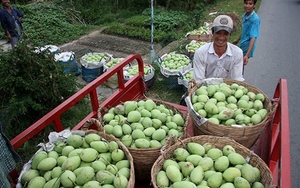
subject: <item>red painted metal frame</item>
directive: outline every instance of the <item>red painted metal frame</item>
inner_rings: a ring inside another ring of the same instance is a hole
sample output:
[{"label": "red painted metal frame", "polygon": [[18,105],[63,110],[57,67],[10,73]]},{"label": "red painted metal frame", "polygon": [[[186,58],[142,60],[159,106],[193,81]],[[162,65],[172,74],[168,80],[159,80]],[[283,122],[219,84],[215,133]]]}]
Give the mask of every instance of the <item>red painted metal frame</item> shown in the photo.
[{"label": "red painted metal frame", "polygon": [[272,140],[270,150],[269,163],[268,165],[273,175],[273,183],[276,187],[283,188],[291,188],[291,179],[290,146],[290,134],[289,119],[288,96],[288,88],[286,79],[280,79],[277,85],[274,95],[274,103],[277,103],[277,109],[274,116],[272,123]]},{"label": "red painted metal frame", "polygon": [[[121,100],[125,101],[144,97],[145,92],[147,87],[144,81],[144,70],[143,61],[140,55],[132,54],[127,57],[121,62],[116,65],[113,69],[110,69],[87,85],[65,101],[44,116],[10,141],[15,149],[17,149],[47,126],[52,123],[55,131],[59,132],[63,130],[61,119],[60,120],[61,115],[75,105],[75,104],[88,95],[89,95],[92,109],[92,112],[89,114],[72,129],[76,130],[80,129],[86,121],[93,117],[97,117],[99,107],[97,91],[97,87],[105,82],[116,73],[118,77],[118,90],[114,93],[102,103],[99,105],[105,107],[113,106],[121,102]],[[130,63],[136,61],[138,64],[139,70],[138,74],[128,81],[129,82],[124,83],[123,68]]]},{"label": "red painted metal frame", "polygon": [[[144,76],[143,61],[140,55],[135,54],[131,54],[112,69],[109,70],[87,85],[61,104],[47,114],[10,141],[16,150],[17,149],[47,126],[52,123],[54,130],[58,132],[64,130],[60,119],[61,115],[68,110],[85,97],[89,95],[92,108],[92,112],[89,114],[74,127],[73,130],[79,130],[88,119],[98,116],[98,109],[102,107],[109,107],[114,106],[124,101],[145,98],[145,93],[147,89],[143,76]],[[290,157],[290,138],[288,106],[288,96],[287,81],[284,79],[280,79],[275,90],[273,104],[277,105],[272,121],[261,136],[252,149],[268,164],[273,175],[273,185],[280,188],[291,188]],[[98,102],[97,88],[115,74],[118,76],[118,89],[108,98],[100,104]],[[139,68],[139,73],[125,83],[123,77],[123,68],[130,63],[136,61],[138,62]],[[167,102],[169,104],[174,106],[186,114],[187,111],[187,107]],[[11,175],[16,176],[17,174],[14,170]]]}]

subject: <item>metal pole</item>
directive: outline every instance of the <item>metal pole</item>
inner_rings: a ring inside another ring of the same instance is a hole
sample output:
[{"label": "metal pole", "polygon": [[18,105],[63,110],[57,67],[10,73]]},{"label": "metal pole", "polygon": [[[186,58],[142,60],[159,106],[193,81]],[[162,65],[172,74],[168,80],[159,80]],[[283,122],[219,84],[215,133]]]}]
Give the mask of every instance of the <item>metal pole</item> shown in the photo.
[{"label": "metal pole", "polygon": [[153,40],[154,36],[154,11],[153,0],[151,0],[151,44],[150,59],[150,63],[153,63],[155,58],[154,43],[153,45],[154,38]]}]

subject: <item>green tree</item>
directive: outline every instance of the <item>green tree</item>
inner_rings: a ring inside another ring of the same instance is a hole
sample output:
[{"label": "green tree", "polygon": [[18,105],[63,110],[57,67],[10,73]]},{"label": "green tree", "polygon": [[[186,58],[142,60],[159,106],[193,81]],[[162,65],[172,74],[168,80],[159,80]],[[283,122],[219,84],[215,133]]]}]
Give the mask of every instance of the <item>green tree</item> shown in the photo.
[{"label": "green tree", "polygon": [[54,60],[54,54],[47,49],[45,50],[39,50],[40,48],[27,47],[30,44],[25,41],[23,43],[18,45],[14,50],[4,51],[0,50],[0,75],[1,79],[0,86],[0,91],[1,95],[0,102],[0,113],[1,117],[0,121],[6,126],[6,130],[10,130],[7,135],[12,137],[11,133],[15,134],[19,131],[23,130],[66,99],[76,92],[79,86],[77,82],[77,77],[71,74],[64,73],[64,67],[61,63]]}]

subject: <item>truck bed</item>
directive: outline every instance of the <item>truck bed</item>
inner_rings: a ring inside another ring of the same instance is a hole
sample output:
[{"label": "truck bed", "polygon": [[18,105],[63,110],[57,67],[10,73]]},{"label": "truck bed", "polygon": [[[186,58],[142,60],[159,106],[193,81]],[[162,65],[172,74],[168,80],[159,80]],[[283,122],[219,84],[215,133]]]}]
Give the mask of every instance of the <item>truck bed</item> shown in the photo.
[{"label": "truck bed", "polygon": [[[53,130],[59,132],[63,130],[61,119],[60,120],[61,115],[85,97],[89,95],[92,111],[76,125],[73,128],[73,130],[79,130],[89,118],[98,118],[98,109],[104,107],[111,107],[128,100],[144,99],[148,88],[143,80],[144,76],[143,61],[140,55],[136,54],[131,54],[113,68],[104,73],[96,79],[91,82],[68,99],[55,108],[10,141],[16,150],[20,147],[27,141],[33,137],[46,127],[49,126],[53,126]],[[287,80],[280,78],[274,93],[272,103],[277,106],[273,119],[263,132],[255,144],[251,149],[264,160],[271,170],[273,177],[273,186],[280,188],[291,188],[290,157],[290,147],[289,126],[288,103],[288,99]],[[117,74],[118,80],[118,89],[108,98],[100,104],[99,103],[96,89],[115,74]],[[123,67],[134,61],[138,62],[139,72],[124,84]],[[170,105],[174,106],[179,110],[186,114],[188,110],[186,106],[166,102]],[[15,170],[10,174],[16,181],[18,177],[18,172]],[[190,123],[188,126],[188,131],[190,135],[193,135],[193,131]],[[137,184],[136,187],[151,187],[148,182],[146,185]]]}]

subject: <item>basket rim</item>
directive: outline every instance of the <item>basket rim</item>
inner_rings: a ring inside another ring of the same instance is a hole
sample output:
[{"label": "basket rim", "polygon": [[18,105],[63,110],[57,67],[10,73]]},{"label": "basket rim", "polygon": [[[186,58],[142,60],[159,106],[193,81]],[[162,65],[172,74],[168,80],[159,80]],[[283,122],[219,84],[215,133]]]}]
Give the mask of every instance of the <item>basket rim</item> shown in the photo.
[{"label": "basket rim", "polygon": [[158,188],[156,184],[156,176],[158,172],[162,169],[162,165],[165,160],[171,158],[173,152],[176,148],[181,147],[186,148],[186,145],[191,142],[194,142],[202,144],[205,143],[210,143],[214,145],[215,147],[219,148],[223,147],[228,144],[232,145],[235,149],[237,153],[239,153],[246,159],[247,163],[248,163],[256,167],[261,171],[261,180],[259,181],[264,181],[265,187],[270,187],[273,181],[272,182],[273,179],[272,174],[269,168],[261,158],[256,154],[255,153],[244,146],[240,144],[234,140],[228,137],[222,137],[206,135],[199,135],[201,136],[196,136],[187,138],[180,141],[176,143],[170,147],[166,149],[162,155],[160,155],[153,165],[151,169],[151,182],[154,188]]}]

